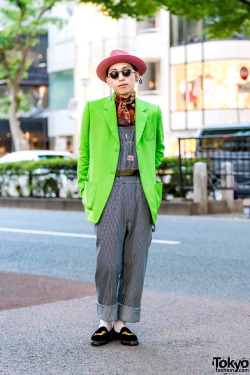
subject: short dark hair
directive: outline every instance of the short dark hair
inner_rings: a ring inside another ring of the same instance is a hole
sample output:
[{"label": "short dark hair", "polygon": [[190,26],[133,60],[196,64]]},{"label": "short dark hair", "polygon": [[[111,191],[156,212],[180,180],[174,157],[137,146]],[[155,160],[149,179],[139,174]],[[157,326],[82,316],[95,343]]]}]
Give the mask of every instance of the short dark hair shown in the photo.
[{"label": "short dark hair", "polygon": [[[136,72],[137,72],[137,69],[133,64],[129,63]],[[106,71],[106,76],[108,76],[108,72],[110,67],[108,67]]]}]

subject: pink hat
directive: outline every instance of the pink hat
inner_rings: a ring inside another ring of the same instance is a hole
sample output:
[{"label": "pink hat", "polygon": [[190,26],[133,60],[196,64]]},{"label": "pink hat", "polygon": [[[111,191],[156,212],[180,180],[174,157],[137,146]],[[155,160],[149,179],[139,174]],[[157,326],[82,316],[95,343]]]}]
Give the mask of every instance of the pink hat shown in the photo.
[{"label": "pink hat", "polygon": [[124,62],[134,65],[141,76],[145,73],[147,69],[146,65],[143,60],[124,51],[120,50],[113,50],[108,58],[104,59],[98,66],[96,71],[97,75],[102,81],[106,82],[107,73],[106,75],[106,73],[108,68],[114,64]]}]

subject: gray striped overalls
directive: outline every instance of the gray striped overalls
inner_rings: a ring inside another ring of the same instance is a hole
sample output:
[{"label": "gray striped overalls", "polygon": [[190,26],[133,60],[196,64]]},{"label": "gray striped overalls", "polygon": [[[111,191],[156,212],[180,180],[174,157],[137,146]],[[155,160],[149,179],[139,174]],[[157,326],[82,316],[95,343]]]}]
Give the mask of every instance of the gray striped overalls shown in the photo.
[{"label": "gray striped overalls", "polygon": [[[99,221],[95,226],[97,253],[97,261],[95,278],[97,293],[97,309],[99,318],[105,321],[115,321],[119,319],[128,322],[137,322],[140,320],[141,300],[149,246],[152,238],[152,222],[150,210],[141,183],[140,177],[134,176],[115,177],[111,193],[106,204]],[[135,126],[119,126],[120,151],[117,169],[124,170],[133,169],[138,169],[138,163],[136,151],[135,132]]]}]

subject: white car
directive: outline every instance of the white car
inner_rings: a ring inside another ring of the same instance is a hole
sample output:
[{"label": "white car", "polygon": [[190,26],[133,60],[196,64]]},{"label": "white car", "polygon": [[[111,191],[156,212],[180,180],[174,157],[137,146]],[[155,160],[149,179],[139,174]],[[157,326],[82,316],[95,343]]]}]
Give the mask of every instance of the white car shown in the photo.
[{"label": "white car", "polygon": [[29,160],[36,161],[46,159],[57,158],[61,158],[69,160],[70,159],[75,159],[74,155],[73,154],[69,152],[65,152],[48,150],[29,150],[27,151],[19,151],[10,153],[0,158],[0,163],[16,162]]}]

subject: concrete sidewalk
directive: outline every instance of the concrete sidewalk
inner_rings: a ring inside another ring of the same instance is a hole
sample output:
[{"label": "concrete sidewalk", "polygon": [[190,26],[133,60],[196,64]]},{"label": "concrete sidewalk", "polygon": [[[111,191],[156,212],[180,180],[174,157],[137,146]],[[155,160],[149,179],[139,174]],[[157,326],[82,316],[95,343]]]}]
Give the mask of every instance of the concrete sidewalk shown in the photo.
[{"label": "concrete sidewalk", "polygon": [[219,357],[235,359],[250,358],[250,304],[218,300],[213,300],[190,296],[172,295],[145,290],[143,298],[141,323],[128,325],[139,337],[141,344],[137,347],[126,347],[115,341],[101,347],[91,347],[90,342],[90,336],[97,327],[98,321],[96,311],[96,296],[86,296],[82,298],[2,311],[0,313],[0,375],[7,375],[157,375],[208,375],[216,374],[215,368],[212,364],[213,357]]}]

